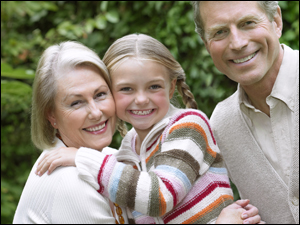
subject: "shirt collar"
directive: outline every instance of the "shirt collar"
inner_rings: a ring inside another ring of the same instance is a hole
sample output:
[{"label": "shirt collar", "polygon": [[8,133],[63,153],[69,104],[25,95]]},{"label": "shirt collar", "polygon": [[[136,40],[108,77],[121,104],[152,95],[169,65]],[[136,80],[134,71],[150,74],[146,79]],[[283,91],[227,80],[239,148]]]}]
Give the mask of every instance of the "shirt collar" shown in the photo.
[{"label": "shirt collar", "polygon": [[283,44],[280,46],[282,46],[284,50],[284,54],[281,66],[270,96],[278,99],[282,101],[283,101],[293,112],[295,103],[294,101],[296,89],[296,85],[295,84],[298,76],[296,70],[295,72],[296,65],[294,65],[296,60],[293,56],[293,50],[289,47]]}]

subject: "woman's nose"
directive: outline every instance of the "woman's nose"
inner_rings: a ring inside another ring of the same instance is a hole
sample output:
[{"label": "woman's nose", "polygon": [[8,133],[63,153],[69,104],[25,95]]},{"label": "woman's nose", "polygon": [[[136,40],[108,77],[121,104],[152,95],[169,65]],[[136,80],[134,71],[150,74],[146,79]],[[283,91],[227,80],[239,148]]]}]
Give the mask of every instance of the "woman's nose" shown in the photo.
[{"label": "woman's nose", "polygon": [[99,106],[96,106],[98,105],[94,102],[91,102],[89,105],[89,110],[88,114],[89,112],[88,118],[91,120],[95,120],[97,121],[101,119],[101,117],[103,114]]}]

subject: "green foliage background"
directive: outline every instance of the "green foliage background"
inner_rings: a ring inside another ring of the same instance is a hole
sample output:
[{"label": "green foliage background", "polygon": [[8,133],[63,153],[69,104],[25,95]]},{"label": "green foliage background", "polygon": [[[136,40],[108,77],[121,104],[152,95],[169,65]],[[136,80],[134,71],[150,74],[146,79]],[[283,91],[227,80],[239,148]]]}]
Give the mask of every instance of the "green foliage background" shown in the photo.
[{"label": "green foliage background", "polygon": [[[53,44],[68,40],[76,40],[93,49],[102,57],[109,46],[117,39],[125,35],[133,33],[142,33],[150,35],[165,44],[186,71],[187,81],[198,103],[200,109],[210,116],[216,104],[230,95],[236,90],[236,84],[220,73],[215,67],[200,38],[194,31],[194,27],[192,7],[189,2],[177,1],[141,1],[137,2],[93,1],[1,1],[1,223],[11,223],[21,193],[29,173],[40,152],[32,144],[30,138],[30,119],[31,87],[38,60],[44,49]],[[295,49],[299,49],[299,2],[289,1],[279,2],[282,10],[284,25],[281,41]],[[121,140],[120,135],[116,133],[111,147],[118,148]],[[236,198],[239,198],[235,190]]]}]

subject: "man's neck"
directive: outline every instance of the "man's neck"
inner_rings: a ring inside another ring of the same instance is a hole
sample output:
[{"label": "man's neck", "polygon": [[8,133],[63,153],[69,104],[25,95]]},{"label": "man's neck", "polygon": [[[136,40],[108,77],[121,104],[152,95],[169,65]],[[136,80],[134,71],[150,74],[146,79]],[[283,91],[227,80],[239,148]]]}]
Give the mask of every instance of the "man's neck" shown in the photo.
[{"label": "man's neck", "polygon": [[263,112],[270,117],[270,108],[266,101],[266,99],[271,93],[275,82],[279,72],[283,57],[283,50],[284,49],[280,48],[280,52],[277,61],[273,66],[262,79],[258,82],[252,85],[241,85],[241,86],[244,90],[248,96],[253,106],[257,109]]}]

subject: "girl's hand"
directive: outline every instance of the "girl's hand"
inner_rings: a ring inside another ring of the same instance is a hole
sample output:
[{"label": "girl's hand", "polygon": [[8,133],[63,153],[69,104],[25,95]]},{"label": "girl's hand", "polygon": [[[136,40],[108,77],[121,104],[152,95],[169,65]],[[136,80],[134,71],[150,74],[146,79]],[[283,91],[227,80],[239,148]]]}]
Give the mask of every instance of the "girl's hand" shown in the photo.
[{"label": "girl's hand", "polygon": [[265,224],[265,222],[261,220],[261,217],[260,217],[258,208],[250,204],[249,205],[250,200],[239,200],[234,203],[235,204],[237,204],[244,208],[246,210],[243,214],[242,212],[241,218],[245,221],[243,221],[243,224]]},{"label": "girl's hand", "polygon": [[261,218],[258,213],[258,209],[254,206],[249,204],[250,200],[239,200],[234,203],[230,205],[223,209],[216,222],[217,223],[238,224],[236,223],[251,224],[265,224],[265,222],[260,220],[262,219]]},{"label": "girl's hand", "polygon": [[35,173],[40,176],[42,176],[48,169],[48,175],[50,175],[54,169],[60,166],[76,166],[75,163],[75,157],[78,150],[77,148],[71,147],[60,147],[60,148],[53,150],[52,150],[44,155],[43,157],[39,162],[37,166],[37,169]]}]

